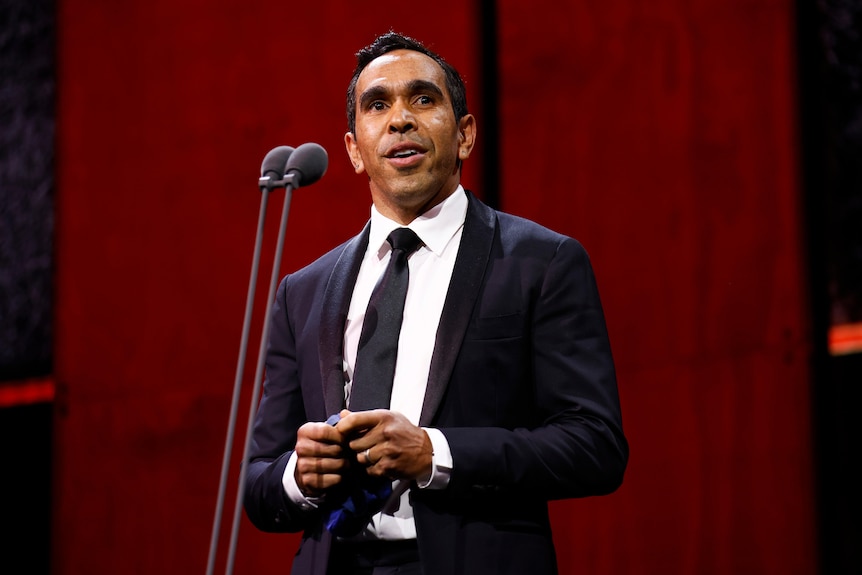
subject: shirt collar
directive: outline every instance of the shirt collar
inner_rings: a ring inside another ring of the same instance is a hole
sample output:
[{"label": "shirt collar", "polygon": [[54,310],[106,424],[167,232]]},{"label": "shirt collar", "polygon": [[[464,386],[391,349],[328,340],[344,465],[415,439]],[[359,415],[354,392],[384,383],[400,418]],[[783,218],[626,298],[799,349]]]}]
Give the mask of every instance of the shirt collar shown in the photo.
[{"label": "shirt collar", "polygon": [[[463,187],[459,185],[455,192],[442,202],[416,218],[406,226],[413,230],[419,237],[430,251],[439,256],[457,232],[464,225],[468,203]],[[371,211],[371,224],[369,240],[369,251],[376,251],[380,257],[389,251],[390,247],[386,239],[391,231],[404,226],[384,216],[372,204]]]}]

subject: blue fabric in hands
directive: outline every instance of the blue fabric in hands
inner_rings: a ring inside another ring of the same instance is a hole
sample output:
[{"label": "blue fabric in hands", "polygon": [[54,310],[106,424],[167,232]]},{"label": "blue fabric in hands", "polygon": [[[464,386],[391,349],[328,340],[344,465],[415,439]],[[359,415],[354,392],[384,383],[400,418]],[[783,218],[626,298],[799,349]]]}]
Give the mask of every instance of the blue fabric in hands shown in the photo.
[{"label": "blue fabric in hands", "polygon": [[[371,477],[354,459],[350,468],[343,478],[341,484],[328,493],[323,507],[325,519],[324,524],[327,530],[337,537],[348,537],[358,534],[368,523],[373,515],[380,511],[392,492],[391,481],[385,478]],[[327,424],[336,425],[341,418],[337,413],[327,419]]]}]

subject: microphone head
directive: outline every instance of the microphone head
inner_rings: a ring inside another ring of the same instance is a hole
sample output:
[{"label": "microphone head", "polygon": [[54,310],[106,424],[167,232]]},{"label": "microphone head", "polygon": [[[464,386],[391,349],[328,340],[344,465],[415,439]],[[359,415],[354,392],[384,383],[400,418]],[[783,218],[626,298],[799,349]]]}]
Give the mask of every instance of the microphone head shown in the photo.
[{"label": "microphone head", "polygon": [[285,167],[285,175],[293,174],[296,188],[312,184],[319,180],[325,173],[328,165],[328,156],[324,148],[318,144],[314,143],[306,143],[297,147],[289,158]]},{"label": "microphone head", "polygon": [[288,160],[294,151],[294,148],[287,146],[278,146],[269,151],[264,158],[261,167],[261,177],[269,177],[273,180],[280,180],[284,178],[286,167]]}]

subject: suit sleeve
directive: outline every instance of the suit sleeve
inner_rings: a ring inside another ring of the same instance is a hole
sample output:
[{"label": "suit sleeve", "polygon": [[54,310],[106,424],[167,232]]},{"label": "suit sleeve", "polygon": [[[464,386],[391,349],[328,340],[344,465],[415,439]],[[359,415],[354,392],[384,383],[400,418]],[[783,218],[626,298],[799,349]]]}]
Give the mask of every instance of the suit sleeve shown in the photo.
[{"label": "suit sleeve", "polygon": [[244,507],[249,518],[254,525],[263,531],[299,531],[307,526],[309,514],[291,502],[285,492],[282,481],[285,468],[295,446],[298,428],[306,421],[297,366],[295,337],[291,327],[287,311],[288,277],[280,283],[272,310],[269,341],[266,358],[266,374],[261,401],[256,416],[250,448],[244,495]]},{"label": "suit sleeve", "polygon": [[534,404],[523,408],[532,412],[537,424],[514,428],[492,427],[452,427],[441,429],[450,444],[454,466],[449,489],[457,493],[502,490],[538,495],[546,500],[606,494],[613,491],[621,484],[628,457],[628,445],[623,434],[615,371],[597,286],[587,253],[577,241],[567,238],[558,243],[543,273],[535,281],[534,296],[530,296],[529,334],[524,334],[532,365],[525,371],[532,380],[518,383],[531,388]]}]

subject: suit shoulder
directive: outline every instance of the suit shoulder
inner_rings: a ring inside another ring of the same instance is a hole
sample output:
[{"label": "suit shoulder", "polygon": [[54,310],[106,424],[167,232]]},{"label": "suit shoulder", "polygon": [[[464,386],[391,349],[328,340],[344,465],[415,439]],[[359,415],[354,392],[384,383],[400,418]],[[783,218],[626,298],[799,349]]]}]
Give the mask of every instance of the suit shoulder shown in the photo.
[{"label": "suit shoulder", "polygon": [[500,211],[496,211],[501,241],[506,243],[540,245],[553,246],[554,251],[563,247],[586,254],[584,247],[577,239],[563,234],[546,227],[532,220]]}]

